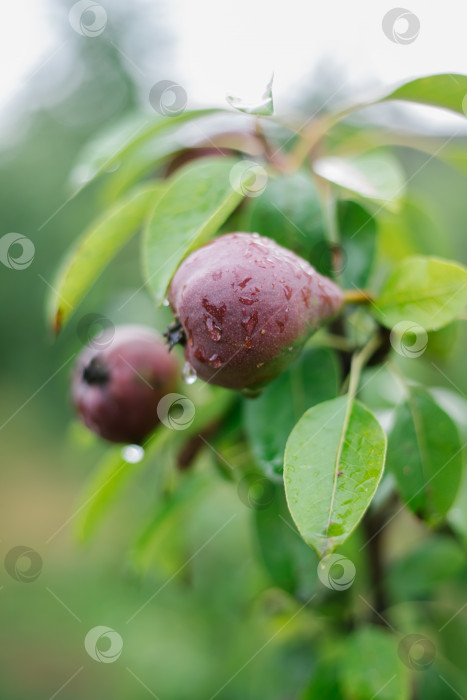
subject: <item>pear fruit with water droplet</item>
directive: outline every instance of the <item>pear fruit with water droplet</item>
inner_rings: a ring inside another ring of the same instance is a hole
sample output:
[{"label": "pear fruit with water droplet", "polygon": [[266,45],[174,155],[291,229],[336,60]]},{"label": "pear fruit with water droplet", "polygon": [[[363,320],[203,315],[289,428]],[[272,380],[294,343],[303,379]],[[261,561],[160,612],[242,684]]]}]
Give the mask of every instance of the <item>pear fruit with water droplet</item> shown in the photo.
[{"label": "pear fruit with water droplet", "polygon": [[161,398],[175,389],[179,369],[176,357],[170,354],[166,345],[156,332],[144,326],[136,325],[124,325],[108,331],[95,340],[90,342],[78,357],[72,376],[72,400],[78,416],[87,427],[101,437],[112,442],[140,444],[158,424],[157,406]]},{"label": "pear fruit with water droplet", "polygon": [[184,337],[185,347],[185,358],[200,378],[210,383],[237,390],[253,390],[261,387],[281,373],[299,353],[308,337],[322,325],[338,314],[344,302],[342,291],[334,282],[318,273],[307,261],[268,238],[248,233],[231,233],[219,237],[192,253],[181,263],[172,280],[169,291],[170,304]]}]

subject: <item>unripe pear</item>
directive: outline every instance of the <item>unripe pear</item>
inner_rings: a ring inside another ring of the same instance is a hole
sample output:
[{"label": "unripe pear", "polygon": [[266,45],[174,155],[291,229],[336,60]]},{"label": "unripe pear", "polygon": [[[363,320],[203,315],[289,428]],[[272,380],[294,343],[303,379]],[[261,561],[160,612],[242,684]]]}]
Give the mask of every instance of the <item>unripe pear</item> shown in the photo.
[{"label": "unripe pear", "polygon": [[169,302],[185,336],[185,358],[200,378],[210,383],[238,390],[259,388],[281,373],[300,351],[307,338],[323,324],[338,313],[343,303],[343,294],[335,283],[319,274],[302,258],[268,238],[248,233],[232,233],[219,237],[192,253],[181,263],[172,280],[169,291]]}]

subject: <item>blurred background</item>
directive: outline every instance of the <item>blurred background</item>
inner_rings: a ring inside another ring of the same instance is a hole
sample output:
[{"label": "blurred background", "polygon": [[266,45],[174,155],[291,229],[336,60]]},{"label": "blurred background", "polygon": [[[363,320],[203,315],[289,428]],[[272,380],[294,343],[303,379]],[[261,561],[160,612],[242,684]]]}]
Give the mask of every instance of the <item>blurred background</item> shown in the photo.
[{"label": "blurred background", "polygon": [[[104,314],[116,324],[132,320],[157,325],[160,321],[145,290],[133,294],[141,285],[137,241],[127,246],[92,291],[63,335],[54,342],[45,320],[45,299],[59,262],[72,241],[101,210],[100,192],[92,186],[83,188],[69,177],[81,149],[92,137],[134,111],[151,118],[150,88],[160,80],[172,80],[185,87],[189,108],[225,105],[225,94],[258,97],[273,72],[276,114],[309,115],[371,94],[406,79],[435,72],[467,72],[465,41],[467,5],[448,0],[441,7],[417,0],[408,9],[419,18],[419,35],[406,46],[387,39],[382,29],[382,18],[393,6],[379,0],[319,3],[291,0],[287,3],[143,0],[88,3],[88,35],[82,32],[71,2],[20,1],[1,8],[0,161],[1,233],[18,232],[34,241],[34,263],[20,271],[0,265],[0,426],[1,468],[0,559],[17,546],[30,547],[41,555],[37,578],[26,586],[0,566],[0,697],[8,700],[97,697],[128,698],[294,698],[306,684],[317,661],[309,640],[326,618],[326,611],[300,614],[295,601],[273,583],[256,558],[257,545],[250,528],[252,513],[226,481],[212,479],[188,510],[180,512],[164,533],[149,566],[137,573],[126,560],[132,525],[143,505],[149,509],[150,476],[133,487],[112,511],[112,515],[87,546],[77,544],[73,531],[80,491],[104,449],[74,426],[68,395],[68,379],[74,357],[87,331],[78,323],[90,313]],[[407,196],[413,224],[405,239],[409,251],[421,239],[425,251],[465,262],[465,173],[401,145],[396,148],[409,182]],[[403,517],[391,533],[392,552],[402,580],[401,604],[411,599],[440,603],[465,596],[465,558],[456,550],[425,551],[421,529],[412,521],[410,543],[419,552],[418,576],[404,568],[404,549],[398,541],[408,526]],[[386,125],[410,135],[412,129],[444,137],[467,138],[465,120],[437,110],[389,105],[369,109],[353,123]],[[119,631],[124,644],[119,664],[98,664],[85,652],[84,639],[89,630],[100,625]],[[462,352],[466,337],[453,337],[449,363],[423,369],[423,379],[449,392],[451,381],[467,392]],[[423,590],[423,579],[436,572],[440,583],[434,595]],[[461,697],[443,684],[431,697]],[[384,239],[391,253],[391,230]]]}]

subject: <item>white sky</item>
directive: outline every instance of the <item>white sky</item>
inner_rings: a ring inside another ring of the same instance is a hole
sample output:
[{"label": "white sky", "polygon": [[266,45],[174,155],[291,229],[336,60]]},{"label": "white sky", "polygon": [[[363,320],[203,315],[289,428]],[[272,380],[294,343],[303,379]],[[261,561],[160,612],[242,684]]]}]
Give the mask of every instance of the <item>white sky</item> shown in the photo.
[{"label": "white sky", "polygon": [[[222,104],[227,92],[247,97],[260,93],[271,72],[275,72],[274,92],[277,106],[287,106],[287,97],[301,89],[304,79],[323,58],[330,57],[343,69],[346,82],[359,92],[374,83],[392,84],[419,75],[440,72],[467,73],[466,31],[467,23],[467,4],[462,0],[446,0],[441,4],[428,0],[403,0],[404,7],[417,15],[420,21],[420,34],[412,44],[400,45],[392,42],[382,33],[381,22],[385,13],[400,3],[383,0],[290,0],[279,2],[272,0],[166,0],[164,7],[169,18],[175,44],[171,49],[167,78],[180,81],[188,91],[190,107],[201,104]],[[24,85],[26,77],[44,68],[49,61],[58,60],[66,31],[73,32],[63,12],[62,36],[55,31],[56,21],[52,22],[46,0],[15,0],[4,4],[0,26],[0,107],[5,107]],[[143,5],[150,25],[158,20],[154,0],[140,0],[134,4]],[[108,19],[112,22],[112,0],[102,0]],[[82,41],[105,41],[105,31],[102,35]],[[134,76],[144,82],[138,70]],[[399,29],[403,30],[405,22],[401,20]],[[131,45],[124,49],[131,55]]]}]

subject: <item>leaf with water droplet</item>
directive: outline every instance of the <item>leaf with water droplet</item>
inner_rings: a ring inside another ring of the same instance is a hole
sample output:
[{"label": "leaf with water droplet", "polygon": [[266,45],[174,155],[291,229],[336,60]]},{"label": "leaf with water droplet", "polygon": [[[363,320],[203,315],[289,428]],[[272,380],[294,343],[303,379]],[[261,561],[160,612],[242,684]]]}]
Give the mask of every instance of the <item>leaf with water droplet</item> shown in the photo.
[{"label": "leaf with water droplet", "polygon": [[228,96],[226,98],[227,102],[234,108],[244,113],[256,115],[270,116],[274,113],[274,109],[272,91],[272,86],[274,75],[272,75],[259,102],[254,101],[252,102],[244,100],[240,97]]},{"label": "leaf with water droplet", "polygon": [[376,417],[361,403],[346,396],[342,396],[313,407],[305,412],[292,431],[286,446],[284,464],[284,478],[288,505],[293,518],[304,540],[314,548],[320,556],[325,556],[346,540],[358,524],[371,502],[383,473],[386,450],[386,437]]}]

